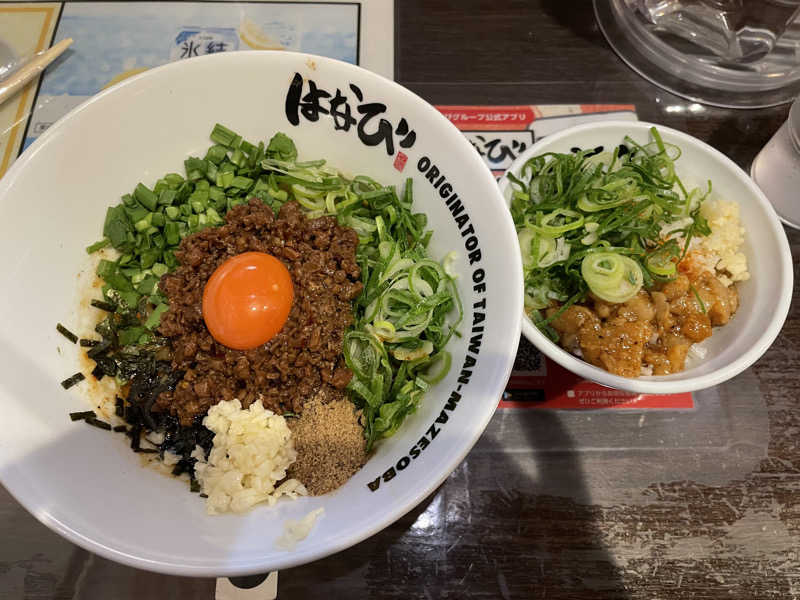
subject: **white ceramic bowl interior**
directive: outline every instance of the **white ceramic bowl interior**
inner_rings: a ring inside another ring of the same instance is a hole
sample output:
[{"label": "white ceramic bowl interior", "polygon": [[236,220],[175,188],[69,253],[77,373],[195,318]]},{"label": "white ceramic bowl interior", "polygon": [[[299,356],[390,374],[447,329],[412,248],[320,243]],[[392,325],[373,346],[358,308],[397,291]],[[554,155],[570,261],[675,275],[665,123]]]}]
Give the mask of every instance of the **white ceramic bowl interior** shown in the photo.
[{"label": "white ceramic bowl interior", "polygon": [[[708,351],[704,359],[689,359],[685,371],[665,376],[627,378],[611,374],[576,357],[548,339],[527,316],[523,317],[522,334],[547,356],[569,370],[587,379],[615,388],[640,393],[679,393],[707,388],[731,378],[751,365],[766,351],[779,332],[785,320],[791,299],[793,280],[790,249],[782,226],[770,203],[748,175],[726,156],[698,139],[674,129],[656,125],[663,139],[680,147],[682,154],[676,164],[677,173],[687,182],[702,186],[710,178],[713,186],[713,195],[739,203],[741,221],[746,230],[743,251],[747,257],[751,280],[737,284],[740,297],[740,307],[729,324],[714,329],[712,337],[701,343]],[[602,146],[609,151],[621,143],[627,134],[640,144],[649,141],[652,124],[643,122],[607,121],[573,127],[547,137],[537,142],[516,159],[508,170],[518,176],[526,161],[536,155],[546,152],[569,153],[574,146],[584,149]],[[505,175],[499,183],[506,202],[510,203],[512,188],[510,181]]]},{"label": "white ceramic bowl interior", "polygon": [[[433,107],[400,86],[357,67],[319,57],[277,52],[243,52],[217,55],[166,65],[126,81],[90,99],[52,127],[18,160],[0,183],[0,206],[5,217],[0,225],[0,277],[5,283],[0,299],[0,368],[0,481],[41,522],[88,550],[139,568],[184,575],[215,576],[263,572],[308,562],[353,545],[396,520],[434,490],[466,455],[492,416],[511,369],[518,342],[522,309],[520,263],[512,223],[492,176],[464,137]],[[68,412],[88,409],[85,382],[66,393],[58,383],[77,369],[77,349],[55,331],[56,321],[77,328],[78,273],[88,260],[83,248],[100,237],[105,210],[141,181],[151,185],[166,171],[182,172],[185,157],[205,153],[213,124],[219,121],[251,140],[267,140],[278,130],[294,138],[302,159],[323,158],[349,174],[365,174],[387,184],[403,185],[407,177],[414,179],[415,209],[426,212],[434,235],[429,249],[436,259],[455,249],[458,286],[464,306],[463,336],[451,340],[452,370],[395,436],[382,442],[365,467],[335,493],[259,507],[243,515],[207,516],[202,499],[188,492],[186,483],[141,466],[140,457],[129,451],[125,437],[69,421]],[[300,111],[297,126],[289,122],[285,108],[287,92],[296,73],[302,77],[304,97],[312,80],[320,90],[346,95],[356,120],[360,103],[385,103],[386,111],[364,124],[365,133],[375,133],[382,117],[391,124],[394,147],[390,154],[385,143],[364,144],[357,134],[358,124],[337,131],[329,114],[312,121]],[[287,519],[298,519],[321,506],[325,511],[308,538],[290,552],[275,547]],[[417,138],[402,148],[401,118]],[[455,193],[460,197],[458,210],[447,208]],[[471,333],[473,319],[480,322],[480,333]]]}]

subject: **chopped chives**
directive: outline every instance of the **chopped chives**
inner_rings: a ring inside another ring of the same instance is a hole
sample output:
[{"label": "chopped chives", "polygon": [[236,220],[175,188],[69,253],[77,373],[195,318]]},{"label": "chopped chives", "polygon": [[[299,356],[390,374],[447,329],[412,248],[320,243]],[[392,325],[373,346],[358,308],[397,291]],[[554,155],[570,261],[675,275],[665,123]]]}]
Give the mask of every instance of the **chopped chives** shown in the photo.
[{"label": "chopped chives", "polygon": [[78,336],[77,336],[66,328],[61,323],[57,323],[56,329],[60,333],[74,344],[78,342]]},{"label": "chopped chives", "polygon": [[702,299],[694,285],[690,284],[690,288],[694,295],[698,303],[700,309],[703,314],[707,314],[707,309]]},{"label": "chopped chives", "polygon": [[92,244],[86,248],[87,254],[91,254],[110,245],[111,244],[111,240],[107,238],[98,241]]},{"label": "chopped chives", "polygon": [[223,146],[230,147],[236,138],[238,137],[237,134],[221,124],[217,123],[214,127],[209,138],[214,142]]},{"label": "chopped chives", "polygon": [[[223,145],[218,144],[211,147],[207,152],[205,159],[213,164],[218,165],[222,162],[227,155],[227,148]],[[212,132],[212,140],[214,139]]]},{"label": "chopped chives", "polygon": [[160,278],[167,273],[169,269],[165,264],[159,262],[155,262],[151,268],[152,271],[155,276]]},{"label": "chopped chives", "polygon": [[152,223],[153,213],[148,213],[145,217],[139,220],[134,224],[134,228],[140,232],[146,231],[150,227]]},{"label": "chopped chives", "polygon": [[179,188],[184,182],[184,178],[180,175],[175,173],[170,173],[165,175],[164,179],[167,183],[170,188],[175,189]]},{"label": "chopped chives", "polygon": [[234,165],[238,166],[242,166],[245,159],[244,152],[240,149],[242,148],[238,148],[233,151],[231,155],[230,160]]},{"label": "chopped chives", "polygon": [[158,202],[158,198],[155,193],[141,183],[138,183],[133,193],[133,197],[144,207],[150,211],[154,211]]},{"label": "chopped chives", "polygon": [[239,188],[237,189],[245,190],[249,189],[253,183],[253,179],[236,175],[232,180],[229,187]]},{"label": "chopped chives", "polygon": [[177,191],[172,189],[168,188],[163,190],[162,190],[159,196],[158,203],[160,205],[164,205],[170,207],[175,200],[177,196]]},{"label": "chopped chives", "polygon": [[161,315],[168,310],[169,306],[165,303],[163,303],[158,305],[148,317],[145,323],[145,327],[151,330],[156,329],[160,323]]},{"label": "chopped chives", "polygon": [[85,376],[80,372],[79,372],[62,381],[61,385],[64,389],[68,389],[85,379]]}]

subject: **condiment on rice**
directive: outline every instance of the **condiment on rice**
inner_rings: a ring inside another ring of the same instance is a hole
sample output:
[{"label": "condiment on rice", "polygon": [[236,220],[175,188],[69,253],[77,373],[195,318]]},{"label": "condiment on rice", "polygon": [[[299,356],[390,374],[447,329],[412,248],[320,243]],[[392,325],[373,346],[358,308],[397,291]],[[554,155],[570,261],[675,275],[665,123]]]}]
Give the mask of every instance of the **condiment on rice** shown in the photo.
[{"label": "condiment on rice", "polygon": [[367,461],[366,444],[359,421],[359,416],[350,401],[343,397],[326,403],[317,398],[306,404],[301,417],[290,424],[298,457],[290,468],[289,475],[304,483],[311,495],[320,495],[330,492],[345,483]]},{"label": "condiment on rice", "polygon": [[206,461],[203,449],[198,449],[193,456],[197,459],[195,474],[203,492],[208,496],[206,503],[208,513],[242,512],[259,503],[265,502],[272,506],[283,495],[293,498],[307,494],[305,487],[295,479],[286,479],[287,471],[296,458],[292,435],[285,418],[263,408],[260,400],[251,403],[248,409],[243,409],[238,399],[220,402],[208,410],[208,414],[203,420],[203,425],[215,434],[212,448]]},{"label": "condiment on rice", "polygon": [[717,198],[709,198],[700,206],[700,213],[707,221],[711,231],[708,236],[694,239],[696,243],[685,260],[687,268],[691,264],[695,264],[695,270],[702,269],[714,273],[723,285],[728,286],[740,281],[745,281],[750,278],[746,256],[740,251],[744,241],[745,229],[741,226],[738,203]]}]

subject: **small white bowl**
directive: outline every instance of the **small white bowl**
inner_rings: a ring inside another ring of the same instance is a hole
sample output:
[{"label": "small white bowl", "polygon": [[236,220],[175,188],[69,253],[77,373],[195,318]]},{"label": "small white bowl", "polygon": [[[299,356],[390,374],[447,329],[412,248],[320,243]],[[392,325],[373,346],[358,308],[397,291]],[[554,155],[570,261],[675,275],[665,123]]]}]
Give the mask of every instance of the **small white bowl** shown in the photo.
[{"label": "small white bowl", "polygon": [[[512,222],[493,177],[464,136],[431,105],[395,83],[360,68],[325,58],[285,52],[237,52],[211,55],[161,66],[102,92],[56,123],[26,151],[0,182],[0,255],[0,281],[4,281],[0,306],[0,481],[35,517],[70,540],[105,557],[144,569],[190,576],[239,575],[281,569],[308,562],[353,545],[392,523],[435,490],[467,454],[493,415],[511,369],[519,340],[522,305],[521,265]],[[412,177],[415,209],[426,212],[433,235],[429,251],[437,260],[456,250],[454,269],[465,312],[461,337],[451,339],[452,368],[446,378],[431,388],[419,408],[392,437],[382,441],[364,468],[334,493],[258,507],[242,515],[207,516],[203,500],[188,491],[187,483],[143,467],[122,436],[70,421],[68,412],[88,409],[85,381],[66,393],[58,382],[77,371],[77,348],[55,332],[56,321],[77,328],[76,276],[88,260],[84,248],[100,237],[106,209],[141,181],[151,184],[168,171],[182,172],[185,157],[207,151],[211,129],[219,121],[252,141],[267,140],[278,130],[295,140],[301,159],[322,158],[350,175],[363,174],[399,187]],[[290,553],[275,546],[287,520],[301,518],[317,508],[325,508],[309,536]],[[350,119],[340,103],[338,120],[313,108],[312,80],[318,91],[348,97]],[[392,147],[371,135],[380,129],[394,140]],[[358,123],[366,113],[374,116],[362,125],[361,137]],[[297,113],[292,98],[305,104]]]},{"label": "small white bowl", "polygon": [[[508,170],[518,176],[525,162],[533,156],[547,152],[569,153],[573,147],[614,149],[626,135],[641,143],[649,141],[649,129],[655,125],[664,140],[680,147],[682,154],[676,164],[677,173],[685,180],[701,184],[710,179],[713,186],[713,195],[739,203],[741,222],[746,230],[743,251],[747,257],[751,279],[736,285],[741,299],[738,311],[728,325],[714,329],[713,335],[701,344],[708,351],[704,359],[688,359],[685,371],[671,375],[628,378],[614,375],[571,354],[547,338],[527,316],[523,316],[522,331],[524,336],[549,358],[582,377],[610,387],[638,393],[681,393],[707,388],[730,379],[750,366],[767,350],[778,334],[786,318],[791,300],[793,285],[791,254],[782,225],[768,200],[746,173],[727,157],[709,145],[689,135],[667,127],[643,122],[608,121],[572,127],[538,141],[517,158]],[[502,176],[500,187],[508,205],[513,188],[507,177]]]}]

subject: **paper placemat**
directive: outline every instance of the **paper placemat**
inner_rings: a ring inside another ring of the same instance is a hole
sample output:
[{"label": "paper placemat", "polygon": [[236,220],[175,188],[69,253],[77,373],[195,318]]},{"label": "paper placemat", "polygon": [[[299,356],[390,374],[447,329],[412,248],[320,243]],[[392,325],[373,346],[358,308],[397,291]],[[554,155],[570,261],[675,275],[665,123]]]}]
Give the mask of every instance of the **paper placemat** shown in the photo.
[{"label": "paper placemat", "polygon": [[[19,94],[0,107],[0,177],[19,154],[59,118],[98,92],[126,78],[165,63],[213,53],[249,50],[287,50],[322,55],[361,66],[393,79],[394,45],[386,42],[394,32],[394,0],[330,0],[322,2],[312,0],[274,1],[260,2],[203,1],[199,2],[120,2],[0,3],[0,54],[19,60],[70,36],[76,41],[68,51]],[[0,62],[6,63],[6,56],[0,56]]]}]

